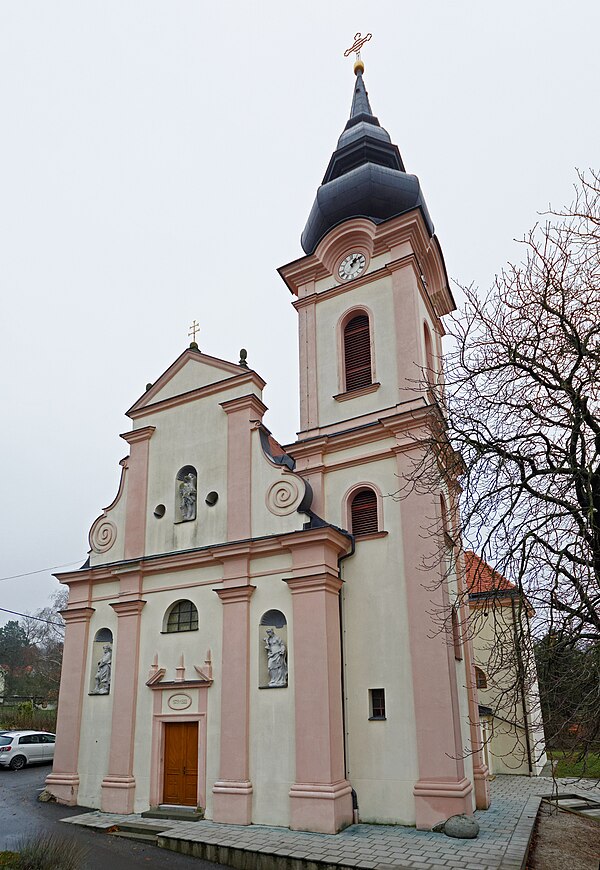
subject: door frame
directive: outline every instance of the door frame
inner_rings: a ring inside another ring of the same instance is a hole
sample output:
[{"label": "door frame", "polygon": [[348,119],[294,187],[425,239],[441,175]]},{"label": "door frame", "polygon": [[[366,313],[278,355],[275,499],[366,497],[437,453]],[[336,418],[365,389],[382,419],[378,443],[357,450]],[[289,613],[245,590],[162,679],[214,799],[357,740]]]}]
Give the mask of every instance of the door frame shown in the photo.
[{"label": "door frame", "polygon": [[151,760],[150,793],[150,806],[157,806],[163,802],[165,741],[165,723],[198,723],[198,769],[197,792],[197,805],[206,808],[206,713],[193,713],[155,714],[153,718]]}]

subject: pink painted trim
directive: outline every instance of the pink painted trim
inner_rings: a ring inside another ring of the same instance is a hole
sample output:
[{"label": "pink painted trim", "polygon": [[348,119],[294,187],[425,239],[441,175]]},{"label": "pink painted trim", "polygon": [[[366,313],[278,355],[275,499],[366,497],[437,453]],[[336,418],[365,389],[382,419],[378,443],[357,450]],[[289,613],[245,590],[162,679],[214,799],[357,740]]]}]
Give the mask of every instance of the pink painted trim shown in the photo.
[{"label": "pink painted trim", "polygon": [[[155,397],[173,378],[177,373],[183,369],[188,362],[203,363],[211,367],[229,373],[232,377],[249,376],[261,380],[256,373],[224,360],[213,357],[196,350],[186,349],[174,362],[134,404],[125,414],[131,417],[151,403]],[[261,389],[265,386],[264,380]]]},{"label": "pink painted trim", "polygon": [[149,445],[150,439],[154,433],[156,427],[146,427],[121,435],[131,446],[131,452],[128,463],[129,471],[129,476],[125,514],[125,526],[124,559],[130,559],[137,558],[144,555],[146,529]]},{"label": "pink painted trim", "polygon": [[152,749],[150,773],[150,806],[156,806],[163,803],[164,771],[165,739],[165,724],[172,722],[198,722],[198,778],[197,805],[206,808],[206,733],[207,729],[206,718],[206,696],[207,688],[202,688],[199,693],[199,712],[194,714],[184,713],[162,714],[162,697],[161,693],[155,693],[153,704],[154,708],[152,730]]},{"label": "pink painted trim", "polygon": [[83,702],[85,690],[90,620],[95,608],[71,606],[61,612],[66,624],[58,710],[56,746],[52,772],[46,779],[46,786],[59,803],[76,806],[79,786],[78,763]]},{"label": "pink painted trim", "polygon": [[[420,493],[413,491],[403,502],[401,515],[404,556],[404,579],[413,683],[413,701],[416,725],[419,779],[415,787],[415,810],[417,828],[428,829],[438,820],[457,813],[473,813],[472,786],[465,778],[460,714],[456,673],[457,669],[452,646],[433,621],[432,612],[447,612],[447,591],[441,568],[424,575],[422,565],[431,555],[431,546],[423,529],[423,518],[435,519],[439,530],[442,526],[439,497],[434,493]],[[407,464],[412,461],[401,453],[398,457],[398,472],[401,478],[408,472]]]},{"label": "pink painted trim", "polygon": [[318,369],[318,354],[316,334],[316,308],[313,302],[299,312],[299,356],[300,424],[302,428],[309,428],[318,425],[319,413],[319,401],[317,375]]},{"label": "pink painted trim", "polygon": [[[252,820],[252,787],[249,777],[249,734],[250,654],[249,643],[250,631],[249,618],[251,597],[256,587],[247,584],[240,586],[230,586],[215,590],[223,605],[222,651],[221,656],[221,733],[219,778],[213,787],[213,820],[227,823],[250,824]],[[234,560],[229,567],[232,573],[241,567],[239,560]]]},{"label": "pink painted trim", "polygon": [[338,402],[343,402],[365,395],[372,393],[377,391],[381,385],[379,382],[375,382],[364,387],[338,394],[333,396],[333,399]]},{"label": "pink painted trim", "polygon": [[254,393],[219,404],[228,416],[227,455],[227,532],[229,540],[239,540],[251,537],[252,533],[251,513],[252,493],[252,436],[256,421],[261,421],[266,409],[264,404]]},{"label": "pink painted trim", "polygon": [[290,827],[299,830],[309,830],[333,833],[352,822],[353,815],[350,784],[346,780],[344,762],[344,741],[342,711],[339,593],[342,585],[338,570],[339,542],[330,536],[314,535],[305,545],[292,549],[293,577],[284,579],[292,593],[295,720],[296,768],[295,782],[290,789]]},{"label": "pink painted trim", "polygon": [[361,251],[367,259],[367,269],[373,252],[374,240],[378,227],[371,221],[365,218],[354,218],[331,229],[319,243],[315,251],[317,257],[336,281],[338,281],[337,268],[344,256],[350,251]]},{"label": "pink painted trim", "polygon": [[135,599],[115,602],[110,605],[118,615],[116,638],[116,652],[113,656],[113,674],[111,690],[113,702],[108,771],[102,782],[102,810],[106,812],[116,812],[129,813],[133,812],[135,793],[135,780],[133,774],[138,679],[139,675],[139,653],[141,613],[147,601]]},{"label": "pink painted trim", "polygon": [[[383,499],[381,491],[377,485],[370,481],[362,481],[352,485],[346,492],[342,501],[343,506],[342,511],[342,520],[345,524],[345,528],[352,532],[351,503],[353,499],[360,491],[369,490],[375,493],[377,500],[377,535],[385,532],[383,512]],[[370,536],[361,536],[361,540]],[[363,456],[361,464],[365,461]]]}]

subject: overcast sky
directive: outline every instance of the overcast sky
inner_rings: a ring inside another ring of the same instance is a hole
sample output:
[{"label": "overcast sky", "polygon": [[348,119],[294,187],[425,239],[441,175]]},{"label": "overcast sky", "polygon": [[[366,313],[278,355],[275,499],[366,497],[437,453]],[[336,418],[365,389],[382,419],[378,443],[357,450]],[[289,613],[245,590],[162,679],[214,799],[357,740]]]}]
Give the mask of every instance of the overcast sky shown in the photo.
[{"label": "overcast sky", "polygon": [[[3,395],[0,578],[86,560],[88,527],[115,495],[126,443],[117,436],[131,427],[123,413],[187,346],[189,323],[200,321],[200,350],[237,362],[240,347],[247,347],[249,364],[266,379],[267,424],[281,442],[293,441],[298,425],[296,313],[275,268],[303,254],[298,241],[317,188],[349,112],[353,87],[352,60],[342,57],[357,31],[374,33],[363,54],[372,109],[400,149],[407,171],[418,174],[452,279],[486,288],[507,258],[519,255],[512,240],[523,235],[549,203],[559,207],[570,200],[576,167],[599,166],[598,47],[600,5],[596,0],[555,3],[507,0],[503,2],[305,0],[301,3],[181,0],[1,0],[0,7],[0,273],[2,308],[0,335]],[[30,612],[44,605],[57,584],[49,571],[1,583],[0,607]]]}]

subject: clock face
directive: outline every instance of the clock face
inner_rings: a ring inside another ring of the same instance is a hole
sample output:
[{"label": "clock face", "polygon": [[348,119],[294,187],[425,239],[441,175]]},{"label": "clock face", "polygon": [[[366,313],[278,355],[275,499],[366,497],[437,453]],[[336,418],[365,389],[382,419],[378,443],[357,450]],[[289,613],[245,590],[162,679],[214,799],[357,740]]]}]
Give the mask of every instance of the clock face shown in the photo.
[{"label": "clock face", "polygon": [[338,273],[340,278],[345,281],[351,280],[359,276],[366,266],[366,257],[361,253],[354,252],[345,257],[340,264],[338,268]]}]

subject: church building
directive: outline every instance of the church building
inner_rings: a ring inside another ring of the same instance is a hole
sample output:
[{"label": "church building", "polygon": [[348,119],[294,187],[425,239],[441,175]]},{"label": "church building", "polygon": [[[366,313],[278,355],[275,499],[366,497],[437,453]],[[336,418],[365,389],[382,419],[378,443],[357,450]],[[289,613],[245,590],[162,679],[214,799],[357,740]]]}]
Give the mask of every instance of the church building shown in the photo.
[{"label": "church building", "polygon": [[487,770],[482,756],[472,646],[466,630],[465,563],[451,533],[458,490],[442,469],[438,488],[412,487],[403,498],[391,497],[428,448],[422,436],[440,421],[428,380],[440,369],[442,318],[455,308],[441,251],[417,176],[407,173],[399,150],[370,108],[360,58],[356,63],[351,113],[328,165],[301,238],[303,256],[277,270],[298,314],[300,427],[296,442],[282,447],[264,426],[263,378],[246,364],[208,356],[193,342],[127,411],[133,427],[121,436],[129,445],[116,497],[91,526],[89,559],[80,570],[56,575],[69,589],[55,760],[46,787],[60,802],[134,814],[163,805],[202,808],[205,818],[221,823],[274,825],[333,834],[356,821],[413,825],[425,830],[451,815],[489,806]]}]

